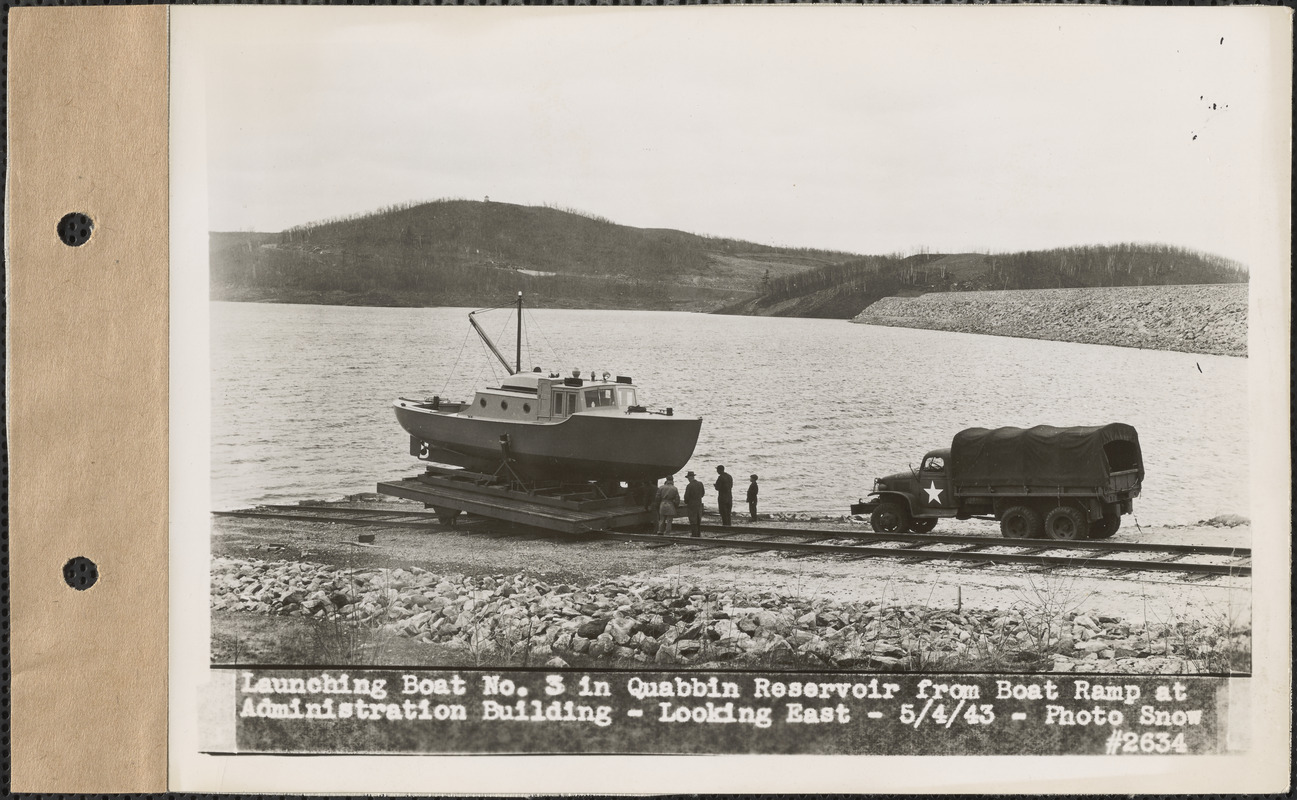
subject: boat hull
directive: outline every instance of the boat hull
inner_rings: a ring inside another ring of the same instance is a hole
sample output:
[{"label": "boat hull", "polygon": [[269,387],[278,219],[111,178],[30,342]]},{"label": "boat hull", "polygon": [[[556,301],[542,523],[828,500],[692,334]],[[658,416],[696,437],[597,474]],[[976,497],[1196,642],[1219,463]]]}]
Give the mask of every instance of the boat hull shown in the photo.
[{"label": "boat hull", "polygon": [[694,451],[701,426],[701,418],[642,413],[577,414],[553,423],[524,422],[470,417],[434,410],[401,400],[393,406],[399,423],[417,442],[427,446],[414,454],[426,460],[447,463],[477,471],[493,471],[502,462],[501,436],[508,434],[512,468],[521,477],[534,480],[587,481],[626,481],[657,480],[683,469]]}]

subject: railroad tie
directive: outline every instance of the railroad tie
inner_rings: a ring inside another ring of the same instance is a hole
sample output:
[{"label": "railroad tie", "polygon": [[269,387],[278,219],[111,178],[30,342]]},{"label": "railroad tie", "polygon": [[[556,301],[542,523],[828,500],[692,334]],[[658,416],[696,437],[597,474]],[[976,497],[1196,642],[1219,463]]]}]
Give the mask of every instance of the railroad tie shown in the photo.
[{"label": "railroad tie", "polygon": [[[911,564],[914,563],[922,563],[941,558],[944,553],[951,551],[929,551],[921,555],[918,555],[901,559],[901,563]],[[929,542],[914,542],[905,544],[896,548],[898,552],[903,551],[917,551],[927,546]]]}]

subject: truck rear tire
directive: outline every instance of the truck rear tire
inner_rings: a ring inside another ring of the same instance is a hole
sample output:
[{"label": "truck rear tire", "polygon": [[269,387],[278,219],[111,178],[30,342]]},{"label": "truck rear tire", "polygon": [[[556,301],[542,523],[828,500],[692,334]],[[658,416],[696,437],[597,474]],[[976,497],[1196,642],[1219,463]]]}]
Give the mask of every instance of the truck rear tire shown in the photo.
[{"label": "truck rear tire", "polygon": [[912,519],[908,527],[909,531],[913,533],[924,534],[931,532],[937,525],[939,519],[933,518],[919,518]]},{"label": "truck rear tire", "polygon": [[1121,520],[1120,516],[1106,516],[1095,522],[1091,523],[1089,534],[1089,538],[1096,539],[1104,539],[1112,537],[1120,528]]},{"label": "truck rear tire", "polygon": [[901,533],[906,531],[910,523],[910,515],[908,509],[894,502],[883,502],[871,514],[871,526],[874,531],[880,533]]},{"label": "truck rear tire", "polygon": [[1046,517],[1044,527],[1046,537],[1053,540],[1068,541],[1085,539],[1089,533],[1089,523],[1084,514],[1074,506],[1066,505],[1060,505],[1049,512]]},{"label": "truck rear tire", "polygon": [[1018,505],[1006,509],[1000,519],[1001,534],[1007,538],[1039,538],[1041,529],[1041,519],[1039,513],[1028,506]]}]

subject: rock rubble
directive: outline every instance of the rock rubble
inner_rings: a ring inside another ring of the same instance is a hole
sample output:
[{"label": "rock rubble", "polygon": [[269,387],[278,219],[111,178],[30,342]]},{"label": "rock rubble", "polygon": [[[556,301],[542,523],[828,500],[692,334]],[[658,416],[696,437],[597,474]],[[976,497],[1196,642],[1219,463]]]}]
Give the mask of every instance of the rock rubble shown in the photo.
[{"label": "rock rubble", "polygon": [[886,297],[874,303],[852,320],[858,323],[1199,353],[1235,356],[1247,356],[1248,284],[1161,286],[959,292],[934,292],[915,297]]},{"label": "rock rubble", "polygon": [[607,580],[583,587],[550,583],[522,574],[488,577],[438,575],[418,568],[350,570],[293,561],[267,561],[218,558],[212,565],[212,609],[302,617],[383,631],[460,650],[478,663],[572,666],[653,664],[864,669],[888,671],[999,668],[1055,672],[1190,673],[1236,660],[1250,649],[1249,630],[1189,623],[1144,625],[1111,617],[1016,608],[1005,610],[937,609],[788,597],[769,592],[752,594],[661,579]]}]

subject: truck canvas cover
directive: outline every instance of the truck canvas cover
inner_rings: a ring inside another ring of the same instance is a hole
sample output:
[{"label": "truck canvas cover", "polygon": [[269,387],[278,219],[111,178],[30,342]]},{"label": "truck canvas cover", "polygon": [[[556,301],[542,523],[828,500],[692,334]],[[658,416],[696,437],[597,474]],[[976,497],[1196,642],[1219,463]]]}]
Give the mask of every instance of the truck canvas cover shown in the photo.
[{"label": "truck canvas cover", "polygon": [[974,428],[958,432],[952,442],[952,476],[957,485],[965,486],[1103,487],[1109,483],[1110,472],[1137,470],[1140,483],[1144,474],[1137,433],[1132,426],[1120,423],[1091,427],[1066,427],[1038,426],[1027,429],[1006,427],[996,429]]}]

